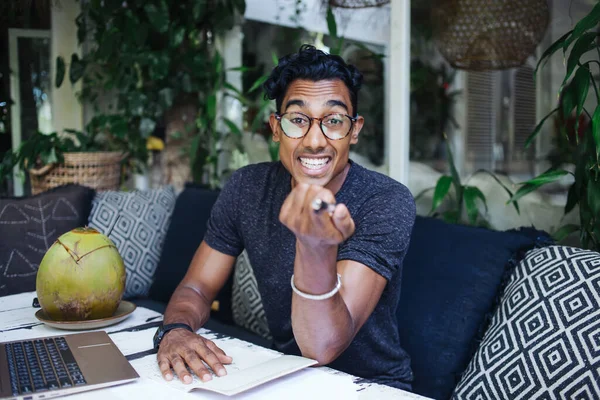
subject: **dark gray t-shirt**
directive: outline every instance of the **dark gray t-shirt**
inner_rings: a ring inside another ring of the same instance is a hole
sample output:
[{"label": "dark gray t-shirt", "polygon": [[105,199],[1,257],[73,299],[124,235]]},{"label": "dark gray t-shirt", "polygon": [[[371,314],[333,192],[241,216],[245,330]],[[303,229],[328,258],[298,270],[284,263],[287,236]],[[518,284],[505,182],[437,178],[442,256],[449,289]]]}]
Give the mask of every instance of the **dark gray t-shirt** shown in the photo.
[{"label": "dark gray t-shirt", "polygon": [[[415,206],[413,197],[405,186],[386,176],[366,169],[351,161],[351,165],[346,179],[336,196],[336,201],[347,206],[355,222],[355,234],[338,247],[338,260],[353,260],[366,265],[385,278],[388,282],[376,307],[347,349],[329,366],[370,380],[409,390],[412,377],[409,357],[400,345],[396,314],[400,291],[402,264],[408,245],[415,218]],[[282,204],[291,191],[291,176],[280,162],[249,165],[235,172],[226,184],[213,208],[204,240],[210,247],[227,255],[237,256],[246,248],[257,281],[275,348],[283,353],[300,355],[300,351],[294,338],[291,322],[291,307],[292,291],[290,283],[295,257],[295,236],[278,218]]]}]

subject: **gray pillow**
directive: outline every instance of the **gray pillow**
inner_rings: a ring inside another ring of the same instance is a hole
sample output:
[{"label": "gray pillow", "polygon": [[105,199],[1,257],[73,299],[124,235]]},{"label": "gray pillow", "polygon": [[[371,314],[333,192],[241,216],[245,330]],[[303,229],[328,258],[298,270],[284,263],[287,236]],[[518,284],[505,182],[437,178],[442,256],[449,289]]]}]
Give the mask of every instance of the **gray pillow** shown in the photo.
[{"label": "gray pillow", "polygon": [[109,237],[115,244],[124,261],[127,271],[126,288],[123,298],[143,297],[147,295],[154,278],[170,219],[175,205],[176,195],[173,187],[167,186],[163,188],[144,191],[122,192],[112,191],[100,192],[95,196],[89,220],[89,226],[95,228]]},{"label": "gray pillow", "polygon": [[94,190],[80,185],[67,185],[29,197],[8,197],[0,198],[0,297],[2,296],[35,290],[37,270],[42,259],[46,252],[59,236],[75,228],[85,226],[90,212],[92,200],[94,196]]},{"label": "gray pillow", "polygon": [[454,398],[462,400],[491,399],[600,399],[600,254],[596,252],[563,246],[551,246],[529,252],[524,260],[519,263],[511,277],[489,328],[454,393]]},{"label": "gray pillow", "polygon": [[232,291],[232,314],[235,323],[266,339],[271,339],[270,331],[255,276],[246,251],[244,250],[237,258],[234,271]]}]

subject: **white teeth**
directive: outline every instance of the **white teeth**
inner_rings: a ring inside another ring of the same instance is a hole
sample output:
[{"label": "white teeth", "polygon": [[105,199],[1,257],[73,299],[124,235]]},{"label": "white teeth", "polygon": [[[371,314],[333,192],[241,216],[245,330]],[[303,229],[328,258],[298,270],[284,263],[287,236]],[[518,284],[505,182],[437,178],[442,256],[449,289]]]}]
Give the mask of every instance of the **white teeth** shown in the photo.
[{"label": "white teeth", "polygon": [[329,158],[317,158],[319,159],[311,158],[304,158],[300,157],[300,160],[303,166],[304,166],[311,169],[316,169],[320,168],[329,162]]}]

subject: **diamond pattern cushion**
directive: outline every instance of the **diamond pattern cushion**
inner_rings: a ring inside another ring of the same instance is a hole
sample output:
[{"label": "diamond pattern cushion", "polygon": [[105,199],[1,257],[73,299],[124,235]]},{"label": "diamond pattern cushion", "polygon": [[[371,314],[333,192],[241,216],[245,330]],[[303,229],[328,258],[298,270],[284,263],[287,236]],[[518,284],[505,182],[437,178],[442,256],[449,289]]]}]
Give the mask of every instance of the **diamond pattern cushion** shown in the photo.
[{"label": "diamond pattern cushion", "polygon": [[89,220],[89,226],[97,229],[108,236],[115,244],[124,261],[127,272],[126,288],[124,298],[140,297],[147,296],[157,267],[167,230],[176,200],[176,195],[173,187],[168,186],[164,188],[145,191],[121,192],[110,191],[98,193],[94,198],[92,211]]},{"label": "diamond pattern cushion", "polygon": [[600,399],[600,253],[570,247],[552,246],[531,251],[515,270],[502,296],[501,303],[483,340],[474,358],[470,363],[455,391],[454,398],[463,400],[492,399]]},{"label": "diamond pattern cushion", "polygon": [[232,309],[233,319],[235,323],[266,339],[271,339],[269,328],[261,297],[253,270],[245,250],[238,257],[236,261],[234,272],[232,292]]},{"label": "diamond pattern cushion", "polygon": [[59,236],[68,231],[86,224],[95,191],[89,188],[77,185],[67,185],[33,196],[20,198],[12,197],[0,198],[0,297],[2,296],[30,291],[34,291],[38,266],[46,252]]}]

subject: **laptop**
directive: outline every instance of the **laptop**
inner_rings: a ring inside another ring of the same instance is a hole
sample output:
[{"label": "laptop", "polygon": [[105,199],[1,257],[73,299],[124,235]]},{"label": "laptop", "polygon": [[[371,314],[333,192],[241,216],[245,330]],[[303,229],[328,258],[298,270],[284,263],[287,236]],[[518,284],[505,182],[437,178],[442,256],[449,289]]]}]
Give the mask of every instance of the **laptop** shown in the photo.
[{"label": "laptop", "polygon": [[25,400],[44,399],[107,387],[131,382],[139,378],[139,376],[105,331],[98,331],[59,336],[51,336],[27,340],[0,343],[0,399],[21,399]]}]

